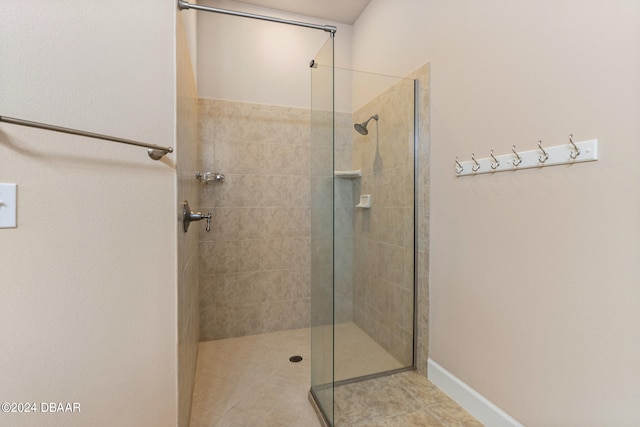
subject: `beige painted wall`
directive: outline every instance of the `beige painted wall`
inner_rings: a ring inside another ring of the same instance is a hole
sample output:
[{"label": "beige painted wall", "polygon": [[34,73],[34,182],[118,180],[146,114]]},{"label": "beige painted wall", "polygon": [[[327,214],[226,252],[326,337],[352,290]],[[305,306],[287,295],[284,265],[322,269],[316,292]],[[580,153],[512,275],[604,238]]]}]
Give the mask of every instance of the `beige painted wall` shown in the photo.
[{"label": "beige painted wall", "polygon": [[[427,61],[431,63],[431,206],[430,357],[527,426],[629,426],[639,424],[640,344],[639,229],[640,202],[637,189],[640,169],[628,167],[639,154],[640,81],[640,6],[636,1],[618,0],[512,2],[504,0],[445,2],[373,0],[353,28],[353,68],[403,76]],[[506,154],[514,143],[521,149],[534,149],[539,138],[547,145],[563,144],[571,131],[577,140],[600,138],[602,159],[595,163],[456,179],[453,169],[455,155],[467,160],[472,152],[487,156],[490,149]]]},{"label": "beige painted wall", "polygon": [[[0,128],[0,182],[18,183],[18,229],[0,229],[0,342],[0,394],[5,402],[80,402],[80,414],[0,414],[0,424],[22,426],[175,426],[177,418],[176,301],[176,235],[174,154],[159,162],[152,161],[141,148],[3,124]],[[90,2],[68,0],[57,2],[22,2],[19,7],[6,8],[0,16],[0,114],[109,134],[164,145],[175,145],[174,27],[176,10],[174,0]]]},{"label": "beige painted wall", "polygon": [[[186,42],[188,48],[189,58],[191,64],[192,72],[194,79],[197,80],[197,15],[203,13],[193,9],[185,9],[180,11],[179,15],[181,18],[183,25]],[[189,2],[193,4],[199,3],[196,0]]]},{"label": "beige painted wall", "polygon": [[[197,38],[198,42],[198,96],[205,98],[308,108],[310,104],[310,83],[309,62],[315,57],[329,37],[329,33],[318,30],[211,13],[201,12],[198,16]],[[348,68],[350,64],[351,50],[351,26],[347,25],[250,5],[230,0],[202,0],[198,3],[203,5],[325,25],[335,25],[338,29],[335,41],[335,60],[337,66]]]}]

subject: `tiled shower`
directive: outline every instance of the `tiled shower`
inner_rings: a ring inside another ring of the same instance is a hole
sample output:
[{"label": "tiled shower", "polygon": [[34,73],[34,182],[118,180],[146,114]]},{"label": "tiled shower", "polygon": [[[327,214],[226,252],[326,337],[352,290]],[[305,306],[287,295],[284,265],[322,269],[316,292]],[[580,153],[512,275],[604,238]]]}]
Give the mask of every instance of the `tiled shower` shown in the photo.
[{"label": "tiled shower", "polygon": [[[308,109],[200,98],[199,104],[200,169],[225,174],[225,182],[211,181],[200,185],[200,210],[213,212],[211,233],[199,226],[200,262],[200,340],[204,341],[301,328],[310,326],[311,215],[313,170],[324,161],[322,152],[312,150],[310,138],[311,113]],[[361,179],[335,179],[335,263],[336,323],[352,321],[406,366],[411,364],[413,332],[414,192],[413,179],[413,104],[402,98],[413,92],[413,79],[403,79],[351,113],[336,113],[334,169],[339,170],[361,169]],[[380,121],[366,137],[354,132],[353,123],[362,121],[372,114],[379,114]],[[360,194],[370,194],[373,200],[371,209],[355,209]]]},{"label": "tiled shower", "polygon": [[202,170],[220,172],[225,175],[225,183],[211,182],[200,186],[201,210],[213,212],[212,231],[200,233],[200,310],[201,314],[200,335],[202,341],[308,327],[310,300],[310,199],[311,195],[310,172],[309,111],[304,109],[205,99],[200,99],[200,129]]},{"label": "tiled shower", "polygon": [[[199,284],[200,342],[305,328],[319,325],[334,326],[336,347],[328,348],[337,362],[322,367],[329,370],[324,378],[348,379],[377,372],[414,366],[414,344],[418,362],[426,359],[426,309],[418,313],[419,335],[414,343],[414,288],[426,290],[426,232],[420,232],[417,246],[414,240],[415,223],[425,223],[427,139],[420,139],[420,156],[416,163],[414,131],[425,133],[427,110],[418,111],[421,120],[415,121],[414,80],[393,78],[383,89],[371,94],[351,112],[335,112],[331,126],[323,126],[321,140],[333,140],[333,146],[321,146],[312,138],[315,110],[214,99],[199,99],[200,171],[224,174],[224,181],[213,180],[199,184],[200,211],[213,213],[211,232],[198,227],[200,252]],[[360,358],[357,350],[342,351],[336,343],[362,340],[349,335],[354,329],[395,362],[380,370],[351,369]],[[329,278],[332,285],[328,295],[328,317],[311,319],[312,273]],[[313,266],[313,251],[325,250],[312,244],[319,231],[329,239],[334,262]],[[376,113],[379,121],[370,123],[368,136],[359,135],[354,129],[354,123],[362,122]],[[332,171],[359,171],[359,177],[334,178]],[[356,207],[362,194],[371,196],[371,208]],[[415,75],[425,85],[428,81],[428,65]],[[316,211],[313,223],[314,207],[325,204],[329,209],[329,221],[323,219],[325,210]],[[418,296],[421,307],[427,307],[428,294],[422,291]],[[420,176],[414,178],[414,169],[418,163]],[[351,361],[340,366],[348,357]]]},{"label": "tiled shower", "polygon": [[354,181],[354,195],[369,194],[372,200],[372,209],[355,209],[353,218],[354,226],[354,271],[353,282],[354,296],[353,321],[404,366],[411,366],[413,362],[414,254],[414,106],[412,100],[414,80],[404,78],[356,111],[354,115],[354,122],[361,122],[374,114],[378,114],[377,128],[365,136],[353,134],[353,169],[362,170],[362,178]]}]

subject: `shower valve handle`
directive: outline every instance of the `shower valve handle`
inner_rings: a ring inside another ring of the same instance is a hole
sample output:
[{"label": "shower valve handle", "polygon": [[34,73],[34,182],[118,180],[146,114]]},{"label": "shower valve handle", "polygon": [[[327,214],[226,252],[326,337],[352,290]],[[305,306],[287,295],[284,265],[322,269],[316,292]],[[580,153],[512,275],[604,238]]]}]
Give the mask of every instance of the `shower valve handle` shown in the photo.
[{"label": "shower valve handle", "polygon": [[206,231],[210,232],[211,227],[211,223],[212,213],[208,212],[207,214],[203,214],[199,212],[195,212],[191,211],[187,201],[183,202],[183,228],[186,233],[189,226],[192,221],[199,221],[203,219],[207,219]]},{"label": "shower valve handle", "polygon": [[189,215],[189,221],[199,221],[203,219],[207,219],[206,232],[210,232],[211,221],[212,215],[209,211],[206,215],[199,212],[190,212]]}]

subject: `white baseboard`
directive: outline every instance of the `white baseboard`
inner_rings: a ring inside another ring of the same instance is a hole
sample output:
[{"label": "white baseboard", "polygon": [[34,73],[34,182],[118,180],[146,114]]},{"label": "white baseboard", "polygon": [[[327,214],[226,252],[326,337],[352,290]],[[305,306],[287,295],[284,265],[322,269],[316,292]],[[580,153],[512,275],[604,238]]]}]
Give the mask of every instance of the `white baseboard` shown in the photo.
[{"label": "white baseboard", "polygon": [[467,411],[487,427],[525,427],[523,425],[451,373],[431,359],[428,359],[428,376],[429,380],[442,390]]}]

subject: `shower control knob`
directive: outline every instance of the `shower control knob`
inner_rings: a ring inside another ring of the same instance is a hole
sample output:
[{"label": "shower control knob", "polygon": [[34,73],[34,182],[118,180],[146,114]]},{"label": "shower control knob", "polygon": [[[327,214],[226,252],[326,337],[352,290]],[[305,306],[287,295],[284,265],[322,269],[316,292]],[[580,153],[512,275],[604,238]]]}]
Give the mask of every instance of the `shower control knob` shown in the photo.
[{"label": "shower control knob", "polygon": [[199,221],[205,219],[207,220],[206,231],[210,232],[211,227],[211,223],[212,213],[208,212],[207,214],[203,214],[199,212],[195,212],[191,211],[187,201],[183,202],[183,228],[185,232],[187,232],[190,224],[193,221]]},{"label": "shower control knob", "polygon": [[189,221],[199,221],[203,219],[207,219],[206,231],[210,233],[210,228],[212,215],[209,211],[206,215],[199,212],[190,212],[189,215]]}]

